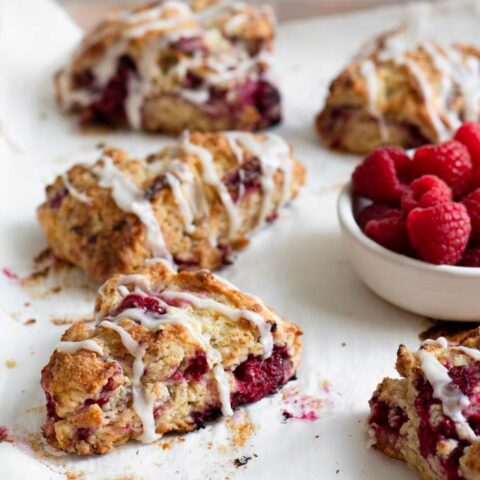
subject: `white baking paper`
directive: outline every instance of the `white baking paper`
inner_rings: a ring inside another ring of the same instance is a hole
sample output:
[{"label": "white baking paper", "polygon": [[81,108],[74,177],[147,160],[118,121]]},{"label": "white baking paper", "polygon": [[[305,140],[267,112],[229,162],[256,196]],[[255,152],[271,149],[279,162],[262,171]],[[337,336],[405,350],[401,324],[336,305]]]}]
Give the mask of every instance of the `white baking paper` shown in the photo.
[{"label": "white baking paper", "polygon": [[[45,415],[43,392],[40,387],[40,371],[66,326],[52,320],[84,317],[92,312],[95,287],[79,271],[68,271],[26,290],[15,280],[0,273],[0,423],[14,436],[14,443],[0,442],[0,476],[1,480],[86,479],[335,479],[398,480],[416,477],[404,464],[368,449],[364,427],[370,395],[383,376],[394,374],[395,353],[400,342],[416,348],[419,332],[426,328],[426,320],[392,307],[367,290],[353,272],[343,247],[335,212],[336,195],[357,162],[359,157],[331,153],[321,147],[313,128],[313,119],[321,104],[329,81],[366,39],[405,18],[407,7],[398,7],[280,24],[277,49],[278,73],[284,93],[285,121],[276,131],[294,145],[297,155],[308,168],[308,182],[297,201],[283,211],[275,224],[256,234],[250,247],[222,274],[246,291],[255,293],[304,330],[304,353],[298,381],[290,383],[283,392],[239,411],[233,421],[256,429],[243,446],[232,445],[235,428],[221,420],[200,431],[148,445],[131,442],[102,457],[82,458],[60,454],[43,446],[39,431]],[[56,4],[47,0],[3,0],[0,12],[0,267],[22,277],[31,273],[32,258],[46,246],[35,217],[35,207],[43,201],[45,184],[73,163],[95,158],[99,141],[122,147],[137,155],[153,151],[168,141],[168,137],[125,132],[102,134],[81,134],[76,127],[76,119],[62,115],[53,99],[52,76],[77,43],[82,34]],[[433,36],[478,42],[479,11],[472,1],[437,5],[433,14],[428,5],[413,17],[422,18]],[[315,421],[282,418],[283,409],[296,414],[294,399],[301,397],[319,418]],[[58,294],[48,289],[59,283],[64,287]]]}]

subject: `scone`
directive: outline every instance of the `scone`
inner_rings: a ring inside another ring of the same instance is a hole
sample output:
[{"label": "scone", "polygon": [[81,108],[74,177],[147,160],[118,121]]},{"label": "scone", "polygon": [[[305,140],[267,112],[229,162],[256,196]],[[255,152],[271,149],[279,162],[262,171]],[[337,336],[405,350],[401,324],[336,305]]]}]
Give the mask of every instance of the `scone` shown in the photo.
[{"label": "scone", "polygon": [[112,126],[172,133],[179,133],[185,129],[204,131],[237,130],[256,131],[279,123],[281,116],[280,94],[271,77],[271,54],[275,31],[275,22],[271,8],[264,6],[255,7],[239,2],[219,0],[194,0],[190,2],[166,0],[140,6],[107,18],[85,36],[69,63],[55,77],[57,99],[65,110],[79,113],[82,123],[105,123]]},{"label": "scone", "polygon": [[200,268],[217,269],[229,261],[231,252],[246,247],[248,233],[275,220],[279,208],[296,196],[304,179],[304,168],[292,154],[290,146],[275,134],[257,135],[249,133],[228,132],[224,133],[185,133],[176,143],[143,160],[130,159],[122,150],[108,149],[94,166],[76,165],[47,188],[47,200],[38,208],[38,218],[45,232],[47,240],[55,255],[80,267],[100,282],[115,273],[127,273],[142,265],[149,258],[164,258],[174,262],[181,268]]},{"label": "scone", "polygon": [[448,343],[445,338],[425,341],[419,351],[413,353],[401,344],[398,352],[397,369],[403,379],[385,378],[374,393],[370,403],[369,431],[373,446],[389,456],[403,460],[418,470],[424,480],[479,480],[480,473],[480,329],[475,329],[464,336],[459,343]]},{"label": "scone", "polygon": [[331,148],[360,153],[366,153],[383,144],[397,145],[410,148],[429,143],[435,143],[448,139],[456,128],[464,121],[471,120],[477,121],[480,117],[478,97],[480,93],[480,49],[470,45],[442,46],[433,42],[419,42],[409,29],[399,29],[379,36],[363,49],[332,83],[323,109],[316,119],[317,130],[324,143]]},{"label": "scone", "polygon": [[105,453],[131,439],[151,443],[167,432],[189,432],[222,415],[231,415],[235,408],[258,400],[273,393],[294,376],[300,361],[300,329],[282,319],[257,298],[243,293],[226,281],[207,271],[175,273],[165,261],[159,260],[127,276],[115,275],[100,288],[95,309],[97,323],[94,328],[83,323],[75,324],[68,329],[42,372],[42,384],[47,400],[47,418],[43,428],[44,435],[51,445],[67,452],[85,455]]}]

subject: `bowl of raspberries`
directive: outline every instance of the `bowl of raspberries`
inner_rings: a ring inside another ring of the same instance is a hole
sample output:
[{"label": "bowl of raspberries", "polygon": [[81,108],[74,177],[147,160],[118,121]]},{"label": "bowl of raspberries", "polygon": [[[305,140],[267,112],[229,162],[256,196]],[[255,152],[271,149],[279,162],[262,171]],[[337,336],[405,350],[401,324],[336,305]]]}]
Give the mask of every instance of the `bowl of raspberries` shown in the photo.
[{"label": "bowl of raspberries", "polygon": [[338,216],[350,259],[356,272],[373,291],[391,303],[415,313],[437,319],[465,321],[480,321],[480,123],[466,122],[458,129],[453,138],[440,144],[423,146],[413,151],[387,146],[375,149],[356,167],[349,182],[340,195],[338,203]]}]

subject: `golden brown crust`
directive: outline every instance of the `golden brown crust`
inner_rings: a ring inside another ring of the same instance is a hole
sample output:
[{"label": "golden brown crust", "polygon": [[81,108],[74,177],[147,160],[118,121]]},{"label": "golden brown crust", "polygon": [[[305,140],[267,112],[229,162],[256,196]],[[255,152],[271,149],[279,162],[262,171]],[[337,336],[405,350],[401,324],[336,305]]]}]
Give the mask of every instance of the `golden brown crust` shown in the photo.
[{"label": "golden brown crust", "polygon": [[[207,184],[199,156],[188,152],[179,144],[176,149],[167,148],[143,161],[128,158],[124,151],[112,149],[105,152],[112,160],[117,169],[126,174],[149,198],[168,249],[176,262],[181,266],[215,269],[223,265],[229,252],[244,248],[248,242],[248,234],[256,228],[265,198],[261,185],[261,166],[253,153],[243,147],[243,163],[239,163],[225,135],[192,133],[189,138],[192,143],[204,147],[213,157],[212,161],[220,182],[226,186],[235,203],[235,208],[241,220],[239,228],[232,234],[230,230],[231,219],[215,186]],[[47,187],[47,201],[38,208],[38,217],[50,246],[57,256],[79,266],[95,279],[101,281],[116,272],[126,273],[142,265],[152,254],[146,243],[146,228],[136,215],[120,209],[112,196],[111,189],[101,187],[95,168],[77,164],[67,172],[69,183],[82,195],[86,195],[89,202],[84,202],[66,188],[64,177],[58,177],[54,183]],[[166,172],[173,164],[171,159],[181,163],[181,189],[192,213],[198,208],[194,221],[195,231],[187,232],[177,199],[162,170],[165,166]],[[295,197],[304,181],[304,167],[290,154],[285,166],[292,172],[287,194],[288,200]],[[285,170],[278,168],[273,175],[274,184],[268,216],[273,216],[281,205]],[[265,136],[251,136],[258,141],[264,141]],[[199,199],[189,197],[192,188]],[[206,204],[202,211],[201,205],[204,200]],[[95,166],[104,165],[100,160]],[[249,177],[241,176],[242,172]]]},{"label": "golden brown crust", "polygon": [[279,92],[266,76],[270,66],[268,57],[273,45],[275,22],[271,10],[266,6],[255,7],[236,2],[208,1],[187,3],[173,0],[142,5],[107,18],[86,35],[70,62],[55,77],[56,98],[67,111],[79,112],[83,123],[100,121],[115,126],[129,126],[135,129],[179,133],[185,129],[204,131],[237,130],[258,130],[279,123],[281,114]]},{"label": "golden brown crust", "polygon": [[[44,426],[44,432],[48,441],[57,448],[82,455],[107,452],[117,445],[142,435],[142,422],[132,401],[132,386],[134,382],[134,358],[127,349],[127,345],[118,332],[107,328],[105,319],[119,326],[144,349],[141,385],[154,399],[152,405],[157,433],[193,430],[209,417],[218,416],[220,403],[219,389],[211,366],[203,366],[201,355],[213,348],[220,353],[222,365],[228,380],[232,407],[258,399],[254,396],[246,397],[250,389],[260,387],[247,385],[237,367],[253,363],[258,368],[271,362],[270,372],[279,371],[276,378],[260,377],[264,383],[273,382],[263,394],[271,393],[292,377],[300,364],[301,330],[294,325],[286,322],[255,298],[245,294],[210,272],[203,271],[175,273],[161,261],[134,272],[137,277],[116,275],[101,288],[96,304],[97,325],[94,329],[84,324],[74,324],[63,336],[62,341],[76,342],[86,340],[92,340],[103,349],[103,355],[82,348],[71,353],[55,350],[43,371],[42,384],[48,399],[48,418]],[[132,308],[131,303],[147,283],[150,301],[156,302],[166,300],[170,291],[192,295],[199,301],[211,301],[206,307],[191,301],[173,302],[160,317],[151,314],[149,318],[161,321],[164,315],[174,315],[180,322],[165,322],[155,328],[129,318],[133,312],[117,318],[127,301],[127,309]],[[265,352],[259,327],[243,312],[254,312],[270,327],[273,343],[273,354],[265,360],[260,360]],[[217,308],[226,308],[239,313],[238,318],[222,313]],[[199,343],[198,334],[208,343],[208,347]]]},{"label": "golden brown crust", "polygon": [[[403,460],[418,470],[422,477],[427,480],[441,480],[460,477],[469,480],[480,478],[479,441],[466,438],[461,427],[457,427],[448,410],[433,391],[430,381],[442,382],[441,378],[436,380],[431,366],[428,375],[424,369],[425,354],[411,351],[402,344],[398,350],[396,368],[403,378],[399,379],[386,378],[379,384],[370,401],[371,411],[369,422],[369,431],[374,447],[389,456]],[[443,390],[445,396],[452,396],[453,390],[459,389],[460,394],[466,396],[471,406],[465,407],[463,411],[471,425],[476,425],[475,415],[477,400],[479,363],[476,352],[480,352],[480,336],[477,328],[453,341],[441,338],[435,341],[429,340],[422,344],[421,351],[426,352],[433,362],[443,366],[451,379],[451,384]],[[474,350],[462,350],[463,346]]]},{"label": "golden brown crust", "polygon": [[[447,49],[433,43],[412,45],[404,44],[401,56],[394,56],[387,46],[390,41],[400,43],[404,30],[396,30],[377,37],[332,81],[324,108],[316,118],[316,128],[324,143],[331,148],[366,154],[376,147],[385,143],[411,148],[427,143],[435,143],[442,140],[457,127],[460,121],[466,119],[469,115],[466,97],[452,73],[448,73],[440,68],[451,68],[453,72],[462,68],[456,64],[466,62],[468,57],[477,61],[480,57],[480,49],[470,45],[455,45]],[[366,63],[373,65],[373,80],[376,85],[373,91],[366,72]],[[453,82],[447,91],[446,82]],[[450,67],[441,67],[440,64],[450,64]],[[423,84],[427,85],[427,92]]]}]

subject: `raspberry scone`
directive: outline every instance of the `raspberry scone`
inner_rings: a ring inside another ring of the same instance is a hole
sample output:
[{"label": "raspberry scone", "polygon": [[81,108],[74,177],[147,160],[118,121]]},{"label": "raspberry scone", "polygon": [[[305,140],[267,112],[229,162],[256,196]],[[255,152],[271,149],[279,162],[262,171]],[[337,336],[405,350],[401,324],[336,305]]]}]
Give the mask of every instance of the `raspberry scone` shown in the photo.
[{"label": "raspberry scone", "polygon": [[421,43],[412,39],[412,32],[406,29],[399,29],[379,36],[364,48],[331,84],[324,108],[316,119],[316,126],[319,134],[326,145],[332,148],[365,154],[381,144],[399,145],[410,149],[426,143],[436,143],[447,139],[462,122],[468,120],[479,120],[480,116],[478,96],[480,91],[480,49],[470,45],[458,45],[448,46],[426,41]]},{"label": "raspberry scone", "polygon": [[95,309],[97,323],[94,328],[83,323],[75,324],[66,331],[42,373],[42,384],[47,400],[47,418],[43,428],[44,435],[50,444],[64,451],[81,455],[102,454],[131,439],[151,443],[167,432],[189,432],[222,415],[231,415],[235,407],[257,401],[276,391],[294,376],[300,361],[300,328],[284,321],[257,298],[243,293],[228,282],[206,271],[176,273],[165,260],[158,260],[129,275],[115,275],[101,287]]},{"label": "raspberry scone", "polygon": [[275,20],[269,6],[255,7],[239,2],[219,0],[193,0],[189,2],[170,0],[143,5],[108,18],[87,34],[75,52],[69,64],[55,76],[57,99],[65,110],[79,113],[82,123],[101,122],[115,126],[179,134],[183,130],[216,131],[233,129],[254,131],[278,124],[281,118],[280,94],[271,77],[271,53],[275,32]]},{"label": "raspberry scone", "polygon": [[76,165],[47,188],[47,200],[38,208],[38,218],[45,231],[47,240],[55,255],[79,266],[95,279],[102,281],[115,273],[127,273],[142,265],[149,258],[164,258],[174,262],[181,268],[219,268],[228,261],[231,252],[245,247],[248,242],[247,235],[258,227],[270,223],[276,218],[278,209],[297,195],[300,186],[304,181],[304,168],[294,157],[288,144],[275,134],[259,135],[240,132],[219,133],[185,133],[178,142],[143,160],[130,159],[123,151],[114,149],[106,150],[100,160],[92,166]]},{"label": "raspberry scone", "polygon": [[425,341],[419,351],[413,353],[401,344],[398,352],[397,369],[403,379],[385,378],[377,388],[370,402],[369,432],[374,446],[387,455],[404,461],[417,469],[425,480],[478,480],[480,476],[480,329],[468,333],[457,343],[448,343],[445,338]]}]

